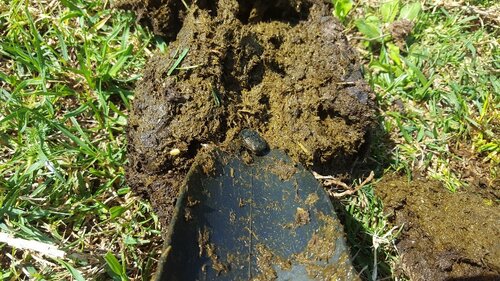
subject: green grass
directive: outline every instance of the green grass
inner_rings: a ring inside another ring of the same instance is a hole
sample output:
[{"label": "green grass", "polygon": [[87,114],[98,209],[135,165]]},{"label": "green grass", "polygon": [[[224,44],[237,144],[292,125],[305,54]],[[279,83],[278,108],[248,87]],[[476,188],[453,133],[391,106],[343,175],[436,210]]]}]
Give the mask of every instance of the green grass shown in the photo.
[{"label": "green grass", "polygon": [[[56,245],[68,254],[64,259],[55,259],[32,252],[14,249],[0,242],[0,279],[68,280],[73,279],[105,280],[150,279],[161,245],[159,223],[149,204],[140,200],[127,187],[124,178],[126,140],[124,130],[134,84],[140,77],[141,70],[154,48],[163,49],[163,45],[154,46],[151,34],[136,23],[132,14],[112,10],[105,0],[87,1],[83,0],[45,1],[0,0],[0,231],[17,237]],[[412,177],[416,172],[441,181],[452,191],[469,186],[461,173],[461,163],[479,164],[486,178],[497,178],[500,153],[499,133],[500,100],[498,27],[485,16],[479,18],[458,7],[431,6],[431,2],[424,5],[405,6],[406,2],[353,2],[336,1],[336,14],[343,20],[352,44],[357,46],[365,64],[365,77],[375,91],[380,109],[380,128],[375,133],[371,161],[376,164],[379,176],[397,171]],[[357,265],[367,279],[390,278],[397,259],[392,242],[398,231],[390,228],[383,215],[383,207],[371,184],[355,195],[342,201],[348,238],[356,255]],[[405,42],[398,42],[390,36],[389,26],[400,18],[411,18],[416,23]],[[490,12],[497,1],[471,1],[470,5]],[[374,250],[374,241],[381,245]]]},{"label": "green grass", "polygon": [[[388,25],[394,23],[392,19],[383,21],[383,5],[379,7],[364,7],[364,15],[354,23],[360,28],[360,22],[375,27],[378,31],[374,36],[366,30],[362,35],[373,38],[383,33],[388,36],[369,41],[362,40],[362,52],[366,60],[366,77],[376,92],[384,130],[396,144],[391,156],[393,170],[404,170],[409,174],[415,171],[420,171],[443,182],[452,191],[467,185],[452,169],[453,164],[464,160],[455,150],[464,150],[486,162],[491,163],[492,168],[499,163],[498,125],[500,80],[498,79],[499,51],[498,32],[491,32],[488,26],[481,27],[479,18],[458,12],[452,13],[440,7],[425,6],[415,19],[416,24],[402,48],[398,47],[390,35]],[[491,176],[495,176],[493,169]]]},{"label": "green grass", "polygon": [[[499,78],[500,66],[499,32],[495,22],[490,19],[498,16],[498,3],[496,13],[492,15],[494,1],[475,1],[472,8],[487,11],[481,16],[466,13],[471,7],[464,8],[465,4],[452,6],[433,6],[432,2],[427,3],[404,1],[366,1],[354,3],[348,0],[334,0],[334,14],[343,21],[352,45],[357,47],[364,60],[365,77],[375,92],[380,110],[379,115],[380,125],[373,135],[372,155],[369,162],[374,162],[380,179],[384,174],[397,172],[406,174],[410,180],[417,174],[438,180],[452,192],[472,185],[466,173],[472,167],[480,171],[474,177],[483,177],[484,181],[490,184],[498,177],[500,158],[500,82]],[[343,206],[346,213],[346,231],[351,244],[359,253],[356,262],[359,268],[365,268],[364,274],[367,279],[386,278],[405,279],[393,273],[398,257],[393,245],[398,230],[391,230],[384,217],[382,203],[374,194],[373,186],[369,185],[355,196],[344,201]],[[402,19],[409,19],[415,24],[404,41],[398,41],[391,33],[391,25]],[[374,251],[373,240],[386,234],[378,250]],[[376,251],[378,258],[376,266],[373,262]]]},{"label": "green grass", "polygon": [[[131,14],[109,10],[104,1],[82,1],[53,2],[49,5],[36,1],[0,1],[0,182],[0,231],[13,234],[17,237],[56,245],[68,253],[68,257],[61,261],[14,249],[1,243],[0,248],[2,252],[0,275],[2,280],[33,279],[69,280],[71,274],[75,279],[81,274],[85,278],[120,279],[124,276],[148,279],[158,254],[159,236],[159,224],[149,205],[134,196],[124,182],[124,169],[126,146],[124,128],[134,84],[149,54],[151,34],[136,24]],[[120,276],[112,270],[112,255],[120,259],[127,273]]]}]

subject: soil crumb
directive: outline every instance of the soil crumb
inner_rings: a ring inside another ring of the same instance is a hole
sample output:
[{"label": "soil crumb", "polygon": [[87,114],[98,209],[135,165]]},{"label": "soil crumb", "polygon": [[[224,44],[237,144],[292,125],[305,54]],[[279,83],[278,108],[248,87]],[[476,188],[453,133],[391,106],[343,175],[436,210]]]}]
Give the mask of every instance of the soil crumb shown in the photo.
[{"label": "soil crumb", "polygon": [[127,169],[127,181],[135,191],[150,199],[164,226],[169,224],[179,186],[199,151],[207,146],[230,147],[244,127],[257,132],[268,142],[270,148],[283,150],[295,160],[307,166],[326,167],[335,163],[337,167],[345,166],[356,158],[374,121],[374,96],[362,77],[356,54],[348,44],[341,25],[332,15],[329,3],[321,0],[243,1],[239,0],[195,1],[186,12],[178,0],[139,1],[119,1],[120,7],[134,10],[143,18],[148,20],[158,34],[175,34],[175,40],[169,46],[168,53],[158,53],[147,64],[142,81],[137,86],[127,132],[129,165]]},{"label": "soil crumb", "polygon": [[302,208],[298,207],[296,211],[295,218],[295,225],[300,227],[301,226],[308,224],[310,222],[310,218],[309,211]]},{"label": "soil crumb", "polygon": [[273,166],[269,166],[267,170],[271,173],[277,175],[282,181],[286,181],[293,177],[297,172],[297,170],[296,166],[292,165],[289,164],[291,163],[287,163],[284,161],[279,161]]},{"label": "soil crumb", "polygon": [[410,184],[406,179],[393,175],[389,175],[376,185],[376,192],[382,199],[390,220],[394,225],[403,226],[403,230],[396,244],[398,251],[401,255],[401,268],[410,279],[415,281],[426,280],[500,280],[500,230],[499,226],[500,218],[500,208],[498,202],[482,196],[473,186],[462,191],[451,193],[437,182],[420,180],[413,180]]},{"label": "soil crumb", "polygon": [[200,156],[198,159],[198,160],[201,165],[203,172],[207,175],[214,175],[215,171],[215,161],[213,157],[215,157],[210,153],[202,153],[204,154],[200,154]]},{"label": "soil crumb", "polygon": [[262,244],[258,244],[256,248],[257,248],[257,264],[260,274],[252,278],[251,281],[272,281],[277,280],[278,276],[274,266],[278,267],[283,270],[290,270],[292,265],[291,261],[276,255],[268,248]]},{"label": "soil crumb", "polygon": [[115,0],[113,4],[116,8],[131,10],[135,11],[136,14],[139,21],[150,27],[155,35],[162,36],[168,39],[174,39],[181,26],[186,13],[186,8],[180,0]]},{"label": "soil crumb", "polygon": [[402,19],[392,23],[389,27],[389,31],[396,44],[400,49],[404,49],[405,40],[410,34],[414,26],[413,22],[406,19]]},{"label": "soil crumb", "polygon": [[319,200],[319,196],[315,193],[310,193],[312,194],[309,194],[305,201],[306,204],[310,206],[314,204]]}]

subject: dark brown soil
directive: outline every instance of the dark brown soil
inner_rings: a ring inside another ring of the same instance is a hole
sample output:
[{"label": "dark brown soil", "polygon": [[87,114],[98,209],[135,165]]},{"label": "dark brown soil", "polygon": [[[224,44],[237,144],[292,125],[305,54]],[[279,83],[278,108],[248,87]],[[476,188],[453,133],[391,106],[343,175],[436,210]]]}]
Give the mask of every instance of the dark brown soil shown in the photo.
[{"label": "dark brown soil", "polygon": [[[151,200],[164,225],[169,223],[179,186],[198,151],[205,145],[228,146],[236,141],[239,132],[244,128],[250,128],[260,133],[273,149],[283,149],[295,160],[309,166],[324,167],[333,163],[348,163],[356,157],[374,120],[373,96],[361,75],[355,53],[348,45],[341,26],[332,16],[329,4],[321,0],[255,1],[221,0],[217,1],[198,1],[183,15],[177,1],[121,1],[121,6],[136,9],[143,19],[149,19],[157,33],[167,35],[177,28],[176,40],[170,44],[168,54],[158,54],[150,60],[144,72],[144,80],[138,84],[128,127],[128,155],[130,163],[127,169],[128,183],[138,192]],[[180,64],[181,68],[168,75],[173,63],[185,47],[190,49]]]},{"label": "dark brown soil", "polygon": [[[186,13],[186,10],[181,0],[114,0],[114,7],[135,11],[138,19],[148,25],[156,35],[162,36],[168,39],[174,39],[182,25],[182,21]],[[203,3],[207,1],[199,1]]]},{"label": "dark brown soil", "polygon": [[415,180],[410,183],[404,178],[393,176],[386,176],[376,187],[376,191],[383,201],[390,220],[395,225],[404,226],[396,245],[401,257],[401,268],[413,281],[426,280],[500,280],[500,230],[499,226],[500,218],[500,208],[497,198],[492,195],[486,195],[474,186],[459,192],[451,193],[438,183],[431,181]]},{"label": "dark brown soil", "polygon": [[406,19],[402,19],[392,23],[389,27],[389,31],[393,39],[400,49],[404,49],[404,47],[405,41],[407,37],[411,32],[414,26],[413,22]]}]

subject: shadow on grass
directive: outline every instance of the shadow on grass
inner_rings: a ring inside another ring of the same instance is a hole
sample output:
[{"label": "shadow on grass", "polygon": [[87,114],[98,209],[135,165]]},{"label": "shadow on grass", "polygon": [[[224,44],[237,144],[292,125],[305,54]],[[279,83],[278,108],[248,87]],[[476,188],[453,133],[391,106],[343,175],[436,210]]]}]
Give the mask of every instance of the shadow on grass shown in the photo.
[{"label": "shadow on grass", "polygon": [[[353,209],[360,208],[360,206],[351,206],[338,200],[332,200],[335,209],[340,220],[343,225],[354,266],[363,280],[372,280],[372,275],[374,271],[374,252],[372,230],[368,229],[366,221],[370,224],[375,220],[383,220],[382,205],[376,196],[374,188],[371,185],[364,188],[367,201],[369,202],[364,211],[356,216],[352,213]],[[391,162],[391,152],[396,145],[390,138],[384,130],[382,126],[382,117],[379,116],[376,127],[370,132],[366,138],[366,144],[360,149],[359,158],[354,160],[352,166],[344,168],[343,173],[346,173],[350,179],[366,179],[372,170],[375,174],[374,182],[383,177],[384,170],[390,166]],[[389,280],[393,279],[393,274],[390,266],[386,261],[391,258],[394,254],[385,252],[381,246],[377,251],[377,259],[376,266],[377,274],[376,280]],[[361,219],[365,220],[364,224]],[[342,172],[339,170],[334,172]]]},{"label": "shadow on grass", "polygon": [[[344,226],[344,230],[346,235],[348,247],[349,247],[350,255],[353,259],[353,264],[356,270],[363,280],[371,280],[371,276],[374,269],[373,239],[363,226],[364,225],[348,212],[346,211],[344,206],[337,202],[333,202],[339,218]],[[377,253],[377,280],[383,279],[384,280],[388,280],[392,279],[392,275],[390,265],[385,262],[385,253],[379,249]]]}]

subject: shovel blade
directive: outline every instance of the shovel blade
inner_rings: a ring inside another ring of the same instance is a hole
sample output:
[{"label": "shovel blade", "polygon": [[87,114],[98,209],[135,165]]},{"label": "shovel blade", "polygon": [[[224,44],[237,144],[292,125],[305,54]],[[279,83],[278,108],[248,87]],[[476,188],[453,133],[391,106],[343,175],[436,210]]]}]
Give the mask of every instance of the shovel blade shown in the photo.
[{"label": "shovel blade", "polygon": [[210,153],[210,161],[197,161],[189,172],[177,203],[174,217],[169,230],[164,252],[156,280],[359,280],[351,264],[342,229],[329,198],[314,177],[302,165],[297,165],[284,153],[278,150],[273,150],[265,156],[254,158],[252,163],[247,164],[239,156],[232,156],[219,150],[215,150]]}]

